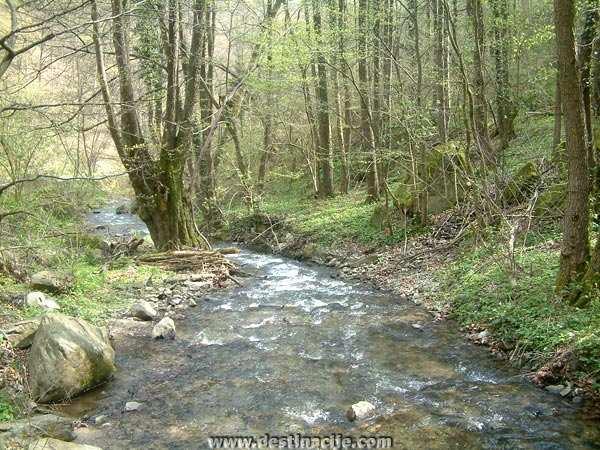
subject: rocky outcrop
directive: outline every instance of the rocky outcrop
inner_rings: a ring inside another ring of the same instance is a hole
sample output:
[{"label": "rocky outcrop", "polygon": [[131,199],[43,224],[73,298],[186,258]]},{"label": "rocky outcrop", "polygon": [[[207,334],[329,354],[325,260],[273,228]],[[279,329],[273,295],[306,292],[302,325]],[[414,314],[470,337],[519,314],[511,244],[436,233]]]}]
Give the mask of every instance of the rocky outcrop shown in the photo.
[{"label": "rocky outcrop", "polygon": [[32,345],[34,337],[40,325],[41,318],[33,318],[35,319],[24,320],[10,325],[4,333],[12,346],[16,348],[23,349],[30,347]]},{"label": "rocky outcrop", "polygon": [[60,294],[66,293],[72,289],[74,284],[74,277],[72,274],[49,271],[43,271],[35,274],[31,277],[30,284],[34,289],[36,289],[53,293]]},{"label": "rocky outcrop", "polygon": [[32,394],[36,401],[44,403],[67,399],[96,386],[106,381],[115,371],[114,358],[114,351],[109,341],[107,331],[89,324],[83,320],[69,317],[56,313],[46,315],[42,318],[28,358],[28,364]]}]

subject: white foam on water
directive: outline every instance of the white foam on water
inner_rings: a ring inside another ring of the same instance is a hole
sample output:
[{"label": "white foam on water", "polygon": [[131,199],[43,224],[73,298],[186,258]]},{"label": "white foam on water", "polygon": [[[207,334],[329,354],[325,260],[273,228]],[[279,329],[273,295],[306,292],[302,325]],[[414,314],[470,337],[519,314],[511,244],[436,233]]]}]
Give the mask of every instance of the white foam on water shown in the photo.
[{"label": "white foam on water", "polygon": [[275,316],[271,316],[262,320],[261,322],[257,323],[250,324],[248,325],[242,326],[243,329],[250,329],[259,328],[265,325],[275,323]]},{"label": "white foam on water", "polygon": [[310,404],[304,409],[291,408],[287,407],[282,410],[289,416],[298,419],[302,420],[309,425],[314,425],[320,422],[326,422],[329,418],[330,414],[322,409],[316,408],[310,408]]}]

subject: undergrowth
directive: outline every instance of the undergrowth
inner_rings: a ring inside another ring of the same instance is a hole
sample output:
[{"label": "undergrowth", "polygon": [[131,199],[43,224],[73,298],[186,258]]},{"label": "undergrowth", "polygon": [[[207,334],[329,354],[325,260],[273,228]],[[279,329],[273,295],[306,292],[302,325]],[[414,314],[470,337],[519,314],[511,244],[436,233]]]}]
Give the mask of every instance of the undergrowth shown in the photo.
[{"label": "undergrowth", "polygon": [[560,300],[554,293],[554,285],[559,262],[558,247],[547,243],[521,249],[516,256],[516,264],[511,266],[506,255],[506,246],[498,242],[476,249],[467,249],[452,263],[439,273],[441,284],[439,302],[450,302],[451,316],[464,326],[475,325],[491,330],[495,338],[514,345],[521,354],[526,354],[526,360],[540,366],[562,350],[570,350],[580,363],[576,369],[578,377],[593,376],[600,372],[600,296],[596,296],[586,309],[577,309]]}]

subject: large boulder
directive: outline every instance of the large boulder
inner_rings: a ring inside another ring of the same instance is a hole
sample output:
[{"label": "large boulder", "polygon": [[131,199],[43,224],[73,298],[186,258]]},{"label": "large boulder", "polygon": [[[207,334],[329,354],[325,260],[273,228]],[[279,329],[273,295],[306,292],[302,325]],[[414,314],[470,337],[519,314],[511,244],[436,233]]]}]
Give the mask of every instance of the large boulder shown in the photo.
[{"label": "large boulder", "polygon": [[34,339],[31,351],[28,358],[31,391],[36,401],[44,403],[67,399],[96,386],[107,380],[115,372],[114,357],[114,351],[109,341],[107,330],[89,324],[83,320],[69,317],[56,313],[51,313],[42,317],[39,328]]},{"label": "large boulder", "polygon": [[58,294],[62,294],[72,290],[74,283],[74,276],[69,273],[65,273],[49,271],[42,271],[34,274],[31,278],[30,284],[33,288]]},{"label": "large boulder", "polygon": [[39,327],[41,319],[39,318],[35,318],[33,319],[25,320],[11,324],[5,332],[6,337],[12,346],[16,348],[23,349],[30,347],[32,345],[34,337]]}]

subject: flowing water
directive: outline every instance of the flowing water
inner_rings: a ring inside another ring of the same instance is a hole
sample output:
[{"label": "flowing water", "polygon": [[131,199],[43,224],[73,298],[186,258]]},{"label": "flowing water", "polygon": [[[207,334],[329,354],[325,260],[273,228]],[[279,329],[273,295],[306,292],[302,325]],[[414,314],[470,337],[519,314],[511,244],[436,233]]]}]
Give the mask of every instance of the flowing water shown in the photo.
[{"label": "flowing water", "polygon": [[[103,390],[77,399],[72,407],[107,416],[111,425],[82,432],[82,440],[106,448],[161,448],[184,449],[207,448],[208,435],[249,435],[302,433],[312,435],[339,433],[347,435],[374,434],[393,437],[397,448],[417,449],[484,448],[526,448],[541,449],[600,448],[600,431],[596,423],[586,422],[571,404],[532,385],[516,372],[491,358],[485,349],[466,343],[452,322],[432,323],[432,317],[421,308],[358,282],[338,280],[332,270],[283,258],[246,251],[230,257],[254,277],[243,279],[243,286],[220,291],[198,298],[198,307],[187,311],[185,320],[179,320],[177,341],[153,341],[146,336],[135,336],[116,344],[119,373]],[[366,423],[351,423],[344,417],[348,406],[363,399],[377,406],[376,416]],[[122,413],[124,402],[132,400],[144,403],[140,412]]]}]

